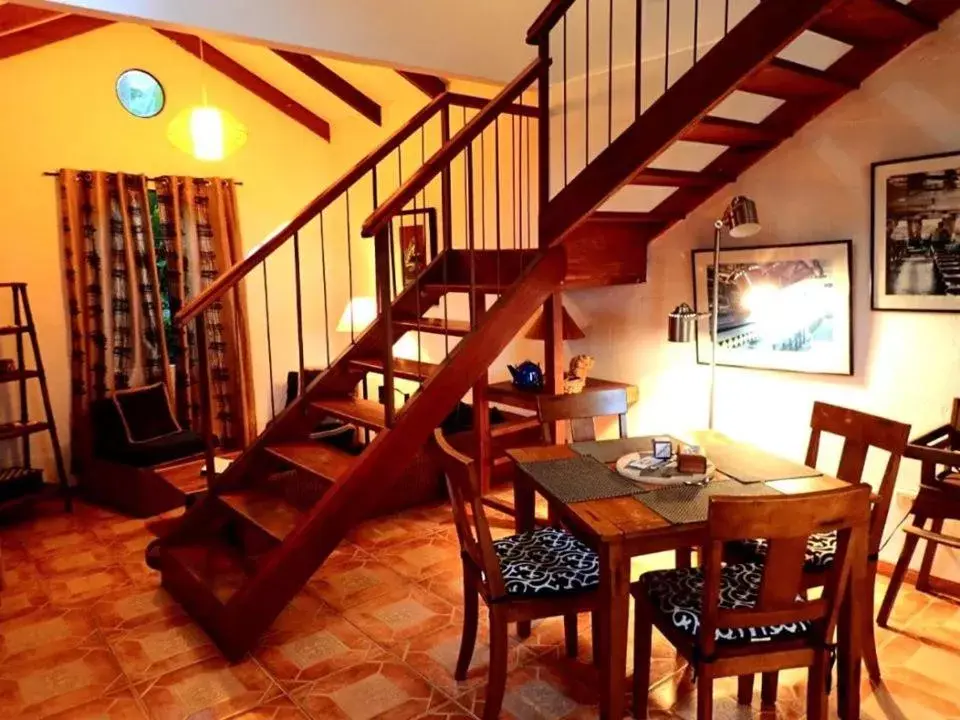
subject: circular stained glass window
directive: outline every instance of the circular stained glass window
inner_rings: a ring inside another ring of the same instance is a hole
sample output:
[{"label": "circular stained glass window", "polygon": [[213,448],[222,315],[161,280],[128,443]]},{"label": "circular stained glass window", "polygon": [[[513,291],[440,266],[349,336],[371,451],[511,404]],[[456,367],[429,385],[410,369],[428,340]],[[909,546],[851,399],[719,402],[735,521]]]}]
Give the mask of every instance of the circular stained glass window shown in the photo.
[{"label": "circular stained glass window", "polygon": [[116,92],[121,105],[132,115],[139,118],[153,118],[161,112],[165,103],[165,96],[162,86],[152,74],[140,69],[129,69],[119,75],[116,85]]}]

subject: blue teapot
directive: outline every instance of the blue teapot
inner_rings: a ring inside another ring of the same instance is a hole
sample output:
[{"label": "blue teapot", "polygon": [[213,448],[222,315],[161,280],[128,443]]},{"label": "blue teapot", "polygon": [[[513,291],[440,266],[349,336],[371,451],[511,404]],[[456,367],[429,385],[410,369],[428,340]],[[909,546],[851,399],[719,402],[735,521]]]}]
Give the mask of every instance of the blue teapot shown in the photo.
[{"label": "blue teapot", "polygon": [[508,365],[508,369],[511,374],[513,383],[516,387],[523,390],[534,391],[542,389],[544,385],[544,378],[542,369],[539,364],[529,360],[519,363],[519,366]]}]

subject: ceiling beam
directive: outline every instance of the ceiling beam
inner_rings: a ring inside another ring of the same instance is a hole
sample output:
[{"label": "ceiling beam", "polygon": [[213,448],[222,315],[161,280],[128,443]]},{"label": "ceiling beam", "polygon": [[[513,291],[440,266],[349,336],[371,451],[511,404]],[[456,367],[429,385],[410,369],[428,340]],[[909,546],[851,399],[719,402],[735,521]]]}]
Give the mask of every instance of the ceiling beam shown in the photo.
[{"label": "ceiling beam", "polygon": [[447,90],[447,81],[437,76],[409,71],[397,70],[396,72],[428,96],[434,98],[440,95]]},{"label": "ceiling beam", "polygon": [[274,48],[273,52],[362,115],[378,126],[382,124],[382,110],[380,105],[341,76],[317,59],[309,55]]},{"label": "ceiling beam", "polygon": [[329,123],[257,75],[247,69],[216,48],[195,36],[170,30],[154,28],[157,32],[171,40],[181,47],[231,79],[325,140],[330,141],[330,127]]},{"label": "ceiling beam", "polygon": [[62,14],[54,11],[9,3],[0,5],[0,35],[44,22],[57,17]]},{"label": "ceiling beam", "polygon": [[57,18],[5,34],[0,37],[0,59],[11,57],[26,52],[41,48],[59,41],[98,29],[112,23],[111,21],[98,18],[76,15],[66,15]]}]

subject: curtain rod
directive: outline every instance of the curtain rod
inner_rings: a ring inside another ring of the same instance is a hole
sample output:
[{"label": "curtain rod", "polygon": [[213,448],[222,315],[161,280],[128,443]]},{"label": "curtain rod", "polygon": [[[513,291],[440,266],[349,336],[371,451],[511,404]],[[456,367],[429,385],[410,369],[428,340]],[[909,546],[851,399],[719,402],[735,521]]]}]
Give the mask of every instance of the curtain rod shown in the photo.
[{"label": "curtain rod", "polygon": [[[43,172],[41,176],[50,177],[59,177],[60,173],[58,172]],[[170,176],[158,176],[156,177],[147,177],[146,179],[150,181],[154,181],[162,179]],[[243,181],[234,181],[234,186],[243,186]]]}]

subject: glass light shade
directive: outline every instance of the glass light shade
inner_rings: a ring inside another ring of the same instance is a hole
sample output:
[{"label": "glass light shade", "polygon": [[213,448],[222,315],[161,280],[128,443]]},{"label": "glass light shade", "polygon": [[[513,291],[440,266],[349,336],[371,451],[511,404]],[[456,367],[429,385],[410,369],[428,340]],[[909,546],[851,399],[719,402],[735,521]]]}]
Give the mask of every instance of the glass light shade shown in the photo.
[{"label": "glass light shade", "polygon": [[336,328],[336,332],[361,332],[374,322],[377,316],[377,306],[375,298],[370,296],[359,296],[351,299],[347,304],[340,318]]},{"label": "glass light shade", "polygon": [[201,161],[215,162],[222,160],[243,146],[247,139],[247,129],[230,113],[217,107],[204,105],[191,107],[180,112],[171,123],[168,130],[168,136],[173,145]]},{"label": "glass light shade", "polygon": [[745,238],[755,235],[762,229],[759,222],[756,204],[750,199],[744,196],[737,196],[732,201],[725,215],[724,221],[729,228],[730,236],[736,238]]}]

